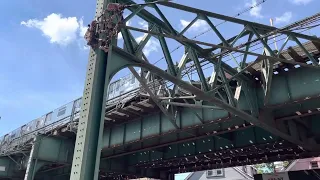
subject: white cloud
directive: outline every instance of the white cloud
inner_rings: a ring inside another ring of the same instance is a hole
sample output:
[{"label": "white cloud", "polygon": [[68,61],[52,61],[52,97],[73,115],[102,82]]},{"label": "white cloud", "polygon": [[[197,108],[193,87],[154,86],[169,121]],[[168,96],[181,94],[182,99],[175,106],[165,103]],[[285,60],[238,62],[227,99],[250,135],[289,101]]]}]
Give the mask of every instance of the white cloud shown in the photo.
[{"label": "white cloud", "polygon": [[85,34],[88,28],[88,27],[83,25],[83,19],[80,19],[79,22],[79,31],[80,29],[79,34],[80,37],[84,37]]},{"label": "white cloud", "polygon": [[123,39],[122,33],[120,31],[118,34],[118,38],[117,36],[118,40]]},{"label": "white cloud", "polygon": [[81,49],[85,50],[89,50],[90,48],[86,43],[84,39],[84,36],[88,28],[88,27],[83,25],[83,19],[80,19],[79,22],[79,37],[78,44],[80,48]]},{"label": "white cloud", "polygon": [[89,47],[84,40],[81,40],[78,44],[80,48],[80,49],[85,50],[89,50],[90,49],[90,45]]},{"label": "white cloud", "polygon": [[263,18],[263,16],[261,14],[262,7],[261,5],[257,6],[257,1],[255,0],[251,0],[251,2],[248,2],[244,5],[247,7],[255,7],[253,8],[249,11],[250,15],[256,18]]},{"label": "white cloud", "polygon": [[[124,39],[123,38],[123,37],[120,31],[118,34],[118,40]],[[129,19],[126,23],[126,26],[130,26],[131,25],[131,21]]]},{"label": "white cloud", "polygon": [[[158,52],[160,47],[160,46],[159,42],[153,39],[149,39],[149,40],[146,44],[143,50],[143,53],[146,54],[144,55],[148,57],[149,56],[151,52]],[[135,39],[137,42],[138,43],[142,40],[145,34],[141,36],[140,36]]]},{"label": "white cloud", "polygon": [[[206,21],[202,20],[198,20],[187,30],[192,31],[206,30],[210,27],[209,26]],[[191,21],[187,21],[182,19],[181,18],[180,23],[182,27],[181,30],[183,29],[190,24]]]},{"label": "white cloud", "polygon": [[275,18],[275,23],[278,24],[285,23],[289,23],[291,21],[292,17],[292,12],[285,12],[282,16],[278,17]]},{"label": "white cloud", "polygon": [[140,43],[140,40],[141,42],[143,38],[146,34],[143,35],[136,38],[134,39],[138,42],[136,43]]},{"label": "white cloud", "polygon": [[143,29],[148,30],[148,23],[144,21],[141,21],[137,23],[143,28]]},{"label": "white cloud", "polygon": [[131,21],[129,19],[126,23],[126,26],[130,26],[131,25]]},{"label": "white cloud", "polygon": [[26,21],[22,21],[21,24],[29,28],[35,28],[41,30],[44,36],[48,37],[50,39],[50,43],[55,43],[61,45],[67,45],[81,38],[83,39],[83,36],[87,28],[87,27],[83,26],[83,21],[82,19],[78,20],[77,17],[64,17],[60,14],[58,14],[52,13],[46,17],[42,20],[34,19],[30,19]]},{"label": "white cloud", "polygon": [[312,1],[314,0],[288,0],[291,2],[295,4],[300,5],[302,4],[305,5],[311,2]]}]

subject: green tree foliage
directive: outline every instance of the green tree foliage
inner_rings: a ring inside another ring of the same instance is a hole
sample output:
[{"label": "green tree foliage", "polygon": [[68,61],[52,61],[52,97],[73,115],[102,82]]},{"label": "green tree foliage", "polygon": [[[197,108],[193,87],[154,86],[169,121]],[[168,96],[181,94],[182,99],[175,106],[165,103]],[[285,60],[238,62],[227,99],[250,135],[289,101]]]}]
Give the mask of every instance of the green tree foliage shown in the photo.
[{"label": "green tree foliage", "polygon": [[257,170],[257,173],[260,174],[266,173],[270,173],[274,172],[274,170],[275,168],[273,163],[265,163],[261,164],[258,164],[254,166]]},{"label": "green tree foliage", "polygon": [[[266,173],[274,173],[276,168],[274,163],[265,163],[261,164],[258,164],[253,166],[257,169],[257,173],[261,174]],[[289,165],[289,161],[283,161],[281,166],[280,167],[276,167],[281,169],[283,168],[285,168]]]},{"label": "green tree foliage", "polygon": [[290,162],[288,161],[284,161],[283,163],[283,167],[286,167],[284,168],[288,167],[288,166]]}]

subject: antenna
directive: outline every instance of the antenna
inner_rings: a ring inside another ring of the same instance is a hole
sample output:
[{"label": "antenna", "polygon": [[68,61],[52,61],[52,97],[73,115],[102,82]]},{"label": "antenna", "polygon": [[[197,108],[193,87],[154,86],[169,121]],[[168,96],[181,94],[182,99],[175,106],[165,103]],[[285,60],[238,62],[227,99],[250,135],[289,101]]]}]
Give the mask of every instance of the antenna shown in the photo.
[{"label": "antenna", "polygon": [[[274,41],[275,48],[278,52],[277,42],[276,44],[277,40],[276,42],[276,36],[274,33],[273,37]],[[271,26],[274,26],[273,20],[274,19],[270,18],[270,22]]]}]

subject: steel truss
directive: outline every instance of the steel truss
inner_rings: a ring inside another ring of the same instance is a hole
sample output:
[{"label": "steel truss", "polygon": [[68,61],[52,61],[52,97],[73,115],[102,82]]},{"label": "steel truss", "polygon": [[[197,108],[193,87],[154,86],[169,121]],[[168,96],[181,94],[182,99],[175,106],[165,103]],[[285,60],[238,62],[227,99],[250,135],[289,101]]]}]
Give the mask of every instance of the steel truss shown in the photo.
[{"label": "steel truss", "polygon": [[[305,68],[320,69],[318,60],[302,45],[302,41],[311,41],[316,44],[320,43],[320,38],[310,36],[296,32],[294,28],[305,25],[315,17],[311,17],[290,26],[281,29],[261,24],[230,17],[170,2],[159,1],[155,3],[137,4],[128,0],[119,0],[117,5],[114,0],[97,0],[96,19],[89,31],[89,44],[93,47],[90,52],[89,62],[83,102],[76,143],[71,175],[71,179],[97,179],[99,169],[102,133],[104,127],[105,113],[104,108],[106,104],[103,100],[106,95],[106,86],[114,74],[124,67],[128,67],[131,72],[138,80],[150,98],[170,120],[176,129],[181,129],[175,119],[177,106],[209,108],[220,108],[226,110],[232,114],[285,140],[311,151],[319,150],[319,146],[305,137],[303,141],[298,137],[279,129],[267,118],[260,117],[256,96],[255,86],[263,86],[264,105],[267,109],[269,104],[274,66],[279,64],[287,66],[298,65]],[[221,42],[216,44],[191,39],[183,35],[198,20],[205,21]],[[167,70],[161,69],[149,62],[142,50],[152,37],[158,39],[167,65]],[[197,16],[181,31],[175,30],[162,11],[163,7],[188,12]],[[243,30],[239,34],[227,40],[210,19],[216,19],[243,26]],[[307,61],[288,60],[282,56],[282,52],[289,40],[294,41],[308,59]],[[173,84],[173,88],[167,88],[167,96],[159,96],[156,91],[148,86],[150,74],[160,77],[167,81],[161,85],[167,87],[169,83]],[[176,66],[169,49],[167,39],[172,39],[180,43],[185,49],[185,53]],[[267,42],[274,36],[284,36],[288,38],[278,51],[274,50]],[[148,29],[126,26],[126,22],[136,16],[148,22]],[[223,61],[228,56],[234,58],[233,54],[240,54],[243,58],[236,68],[232,67]],[[250,111],[246,112],[237,108],[237,103],[241,93],[245,95],[246,100],[250,106]],[[198,88],[185,78],[191,70],[197,75],[201,84]],[[204,74],[204,63],[209,63],[213,65],[211,76],[208,80]],[[124,49],[116,47],[117,35],[120,31],[124,41]],[[253,51],[250,47],[258,43],[262,44],[264,50],[261,54]],[[136,41],[133,35],[133,31],[146,33],[140,42]],[[256,70],[261,76],[258,82],[256,76],[250,72],[257,65],[261,66]],[[212,102],[214,107],[206,107],[196,103],[200,101]],[[121,17],[124,9],[130,10],[131,14],[125,18]],[[139,67],[147,72],[139,74],[133,67]],[[248,62],[248,55],[256,57],[254,61]],[[181,91],[186,92],[187,97],[182,96]],[[175,102],[175,99],[179,99],[183,101]],[[145,7],[151,7],[153,12]]]}]

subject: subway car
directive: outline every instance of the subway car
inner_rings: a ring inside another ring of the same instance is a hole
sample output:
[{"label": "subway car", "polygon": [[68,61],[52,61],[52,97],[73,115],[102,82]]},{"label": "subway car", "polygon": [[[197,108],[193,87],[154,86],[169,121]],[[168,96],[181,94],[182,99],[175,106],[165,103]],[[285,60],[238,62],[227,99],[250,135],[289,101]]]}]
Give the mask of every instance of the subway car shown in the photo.
[{"label": "subway car", "polygon": [[[68,125],[72,121],[78,121],[81,108],[81,97],[52,111],[28,123],[5,135],[0,138],[0,154],[13,151],[18,149],[19,145],[27,143],[33,139],[36,134],[45,134],[59,127],[69,126]],[[139,81],[131,74],[111,83],[108,88],[107,102],[115,101],[119,101],[119,99],[124,100],[135,95],[130,92],[139,92],[140,88]]]}]

